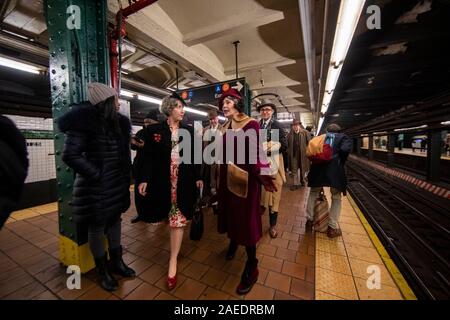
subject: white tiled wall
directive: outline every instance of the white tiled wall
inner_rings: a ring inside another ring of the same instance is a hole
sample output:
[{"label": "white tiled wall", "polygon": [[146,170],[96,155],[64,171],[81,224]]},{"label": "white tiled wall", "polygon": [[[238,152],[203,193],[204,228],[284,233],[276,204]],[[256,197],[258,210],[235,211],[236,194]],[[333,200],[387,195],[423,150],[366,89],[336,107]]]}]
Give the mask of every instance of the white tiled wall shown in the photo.
[{"label": "white tiled wall", "polygon": [[9,115],[4,115],[7,117],[11,119],[16,125],[19,129],[26,130],[53,130],[53,119],[51,118],[44,119],[44,118],[27,117],[23,116]]},{"label": "white tiled wall", "polygon": [[[55,160],[54,151],[54,141],[46,139],[26,139],[29,163],[28,175],[25,182],[26,183],[51,180],[56,178]],[[28,117],[12,115],[5,115],[13,121],[20,130],[46,130],[53,131],[53,119],[51,118],[46,119],[42,118]]]},{"label": "white tiled wall", "polygon": [[44,181],[52,179],[56,179],[55,159],[54,152],[54,140],[34,139],[27,139],[27,145],[29,161],[30,164],[27,178],[25,183],[28,183],[40,181]]},{"label": "white tiled wall", "polygon": [[[54,140],[34,139],[27,139],[27,146],[29,161],[30,164],[27,178],[25,183],[28,183],[40,181],[44,181],[56,178],[55,160],[54,151]],[[5,115],[13,121],[20,130],[46,130],[53,131],[53,119],[49,118],[48,119],[10,115]],[[142,128],[142,126],[132,126],[133,135]],[[131,153],[132,159],[134,159],[136,152],[132,150]]]}]

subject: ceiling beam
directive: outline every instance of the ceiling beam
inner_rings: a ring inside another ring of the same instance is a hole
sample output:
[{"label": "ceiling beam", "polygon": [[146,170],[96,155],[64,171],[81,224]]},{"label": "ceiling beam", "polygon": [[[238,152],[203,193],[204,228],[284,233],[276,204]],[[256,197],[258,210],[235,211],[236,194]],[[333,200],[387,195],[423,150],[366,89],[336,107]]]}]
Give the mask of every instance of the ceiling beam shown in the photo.
[{"label": "ceiling beam", "polygon": [[7,34],[3,32],[0,32],[0,45],[12,48],[22,52],[26,52],[30,54],[36,55],[42,58],[49,59],[49,53],[48,48],[43,47],[22,39],[17,39],[19,38]]},{"label": "ceiling beam", "polygon": [[283,98],[286,99],[300,98],[305,97],[301,94],[299,93],[295,94],[289,95],[283,95]]},{"label": "ceiling beam", "polygon": [[275,88],[293,86],[299,85],[302,83],[300,82],[289,79],[286,80],[282,80],[274,82],[268,83],[263,86],[260,84],[258,84],[257,86],[253,86],[252,85],[251,90],[253,90],[270,89]]},{"label": "ceiling beam", "polygon": [[406,99],[402,98],[404,99],[388,99],[385,101],[379,102],[381,101],[366,101],[363,103],[346,103],[332,104],[329,108],[346,109],[352,110],[359,109],[366,109],[364,108],[370,109],[375,108],[373,109],[379,108],[384,106],[389,107],[393,107],[406,105],[415,103],[417,101],[413,99]]},{"label": "ceiling beam", "polygon": [[[204,47],[192,48],[187,46],[181,41],[182,34],[175,34],[171,28],[171,22],[170,18],[164,10],[156,3],[151,6],[151,10],[146,10],[140,11],[127,18],[127,30],[130,40],[138,46],[142,47],[147,50],[152,50],[156,49],[175,61],[203,75],[209,80],[213,82],[223,81],[226,78],[223,72],[223,66],[219,59]],[[118,6],[116,2],[112,1],[108,1],[109,14],[114,15],[118,10]]]},{"label": "ceiling beam", "polygon": [[[274,68],[289,65],[296,64],[294,63],[300,62],[300,64],[304,63],[304,59],[298,60],[286,58],[282,58],[275,61],[256,61],[239,65],[239,73],[245,73],[254,70],[259,70],[267,68]],[[235,66],[231,67],[229,67],[225,69],[224,73],[228,76],[236,74],[235,73]]]},{"label": "ceiling beam", "polygon": [[[354,74],[350,76],[352,78],[367,77],[376,75],[385,74],[405,72],[417,70],[422,70],[440,66],[447,58],[446,56],[442,56],[441,60],[436,57],[436,59],[418,60],[410,60],[403,63],[387,64],[382,64],[374,66],[369,66]],[[345,79],[349,77],[348,75],[345,75]]]},{"label": "ceiling beam", "polygon": [[376,101],[382,103],[384,99],[393,99],[398,98],[407,97],[416,102],[422,98],[429,96],[436,93],[436,90],[432,88],[424,88],[416,87],[409,89],[401,89],[386,91],[381,90],[378,92],[375,90],[365,94],[361,93],[346,94],[344,98],[340,98],[336,100],[333,104],[338,103],[350,102],[363,101]]},{"label": "ceiling beam", "polygon": [[237,34],[249,29],[255,28],[284,19],[284,12],[276,12],[264,10],[253,16],[243,15],[239,16],[233,15],[228,16],[228,19],[219,21],[214,25],[206,26],[200,29],[186,34],[183,38],[183,43],[189,47],[199,44],[203,44],[209,41],[233,34]]},{"label": "ceiling beam", "polygon": [[367,83],[365,87],[358,87],[354,86],[349,89],[343,91],[339,90],[338,91],[345,94],[349,94],[358,92],[376,94],[379,92],[386,92],[393,91],[395,92],[404,90],[414,92],[416,92],[418,88],[419,90],[427,86],[430,87],[437,87],[445,83],[445,79],[440,79],[436,77],[435,79],[427,79],[420,81],[416,81],[412,80],[409,84],[408,82],[398,83],[399,82],[391,83],[386,82],[382,85],[377,86],[375,85],[367,85]]}]

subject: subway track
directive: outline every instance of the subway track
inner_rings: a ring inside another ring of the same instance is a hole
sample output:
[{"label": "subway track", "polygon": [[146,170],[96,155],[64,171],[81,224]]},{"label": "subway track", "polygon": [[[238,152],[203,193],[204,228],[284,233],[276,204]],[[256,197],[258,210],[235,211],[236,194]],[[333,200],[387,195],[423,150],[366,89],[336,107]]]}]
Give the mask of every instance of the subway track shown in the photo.
[{"label": "subway track", "polygon": [[349,161],[348,169],[349,191],[396,263],[407,281],[419,299],[448,299],[450,295],[450,205],[448,200],[437,197],[433,194],[413,187],[373,170],[371,171],[357,162]]}]

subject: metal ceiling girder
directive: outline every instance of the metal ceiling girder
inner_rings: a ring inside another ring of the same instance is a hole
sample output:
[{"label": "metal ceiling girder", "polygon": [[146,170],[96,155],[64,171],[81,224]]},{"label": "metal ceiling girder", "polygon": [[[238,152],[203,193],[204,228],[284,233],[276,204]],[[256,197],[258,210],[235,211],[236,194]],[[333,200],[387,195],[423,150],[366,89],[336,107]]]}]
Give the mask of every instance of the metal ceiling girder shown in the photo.
[{"label": "metal ceiling girder", "polygon": [[110,55],[111,77],[112,86],[120,92],[120,80],[121,74],[119,68],[121,56],[120,57],[121,43],[126,34],[126,20],[128,16],[141,10],[157,1],[158,0],[139,0],[134,2],[127,7],[118,11],[116,15],[116,26],[114,30],[109,34],[110,48]]},{"label": "metal ceiling girder", "polygon": [[[346,98],[342,100],[342,90],[348,90],[354,83],[350,80],[356,77],[373,76],[365,70],[373,58],[370,47],[379,43],[383,43],[383,37],[387,37],[389,33],[396,27],[395,23],[400,16],[415,6],[418,0],[406,0],[402,1],[393,1],[387,4],[383,9],[382,21],[381,23],[383,27],[379,30],[371,30],[364,35],[354,39],[351,50],[347,56],[352,60],[353,64],[346,64],[342,72],[343,79],[340,86],[338,86],[332,101],[328,110],[332,113],[339,113],[334,107],[346,102],[352,102],[372,100],[379,97],[375,95],[370,97],[354,99]],[[436,93],[436,91],[432,92],[428,91],[416,99],[415,103],[422,98]],[[387,57],[387,61],[391,66],[395,65],[388,59],[392,59],[392,56],[383,56],[381,59],[385,60]],[[328,123],[333,120],[326,116],[324,122],[324,126]],[[391,95],[392,98],[399,98]],[[365,56],[365,60],[360,58]],[[379,59],[380,57],[374,57]]]},{"label": "metal ceiling girder", "polygon": [[431,98],[418,105],[403,108],[377,118],[376,118],[369,122],[346,131],[348,134],[352,135],[377,131],[391,130],[403,127],[412,127],[419,125],[436,122],[444,121],[446,116],[450,113],[450,93],[447,93]]}]

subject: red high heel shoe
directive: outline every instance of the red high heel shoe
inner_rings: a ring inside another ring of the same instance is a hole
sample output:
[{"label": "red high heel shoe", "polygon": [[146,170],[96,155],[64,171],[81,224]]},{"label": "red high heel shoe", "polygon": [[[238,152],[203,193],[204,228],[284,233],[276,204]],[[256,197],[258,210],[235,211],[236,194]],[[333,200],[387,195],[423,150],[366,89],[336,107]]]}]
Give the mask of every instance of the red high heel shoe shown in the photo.
[{"label": "red high heel shoe", "polygon": [[173,277],[169,277],[168,275],[167,280],[167,285],[169,290],[171,290],[175,288],[177,283],[177,279],[176,275]]}]

